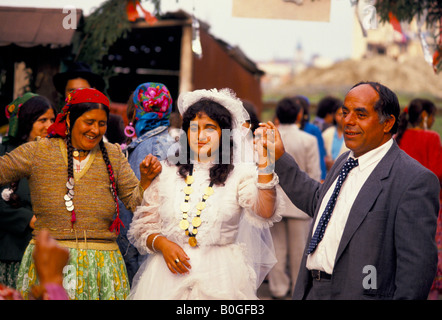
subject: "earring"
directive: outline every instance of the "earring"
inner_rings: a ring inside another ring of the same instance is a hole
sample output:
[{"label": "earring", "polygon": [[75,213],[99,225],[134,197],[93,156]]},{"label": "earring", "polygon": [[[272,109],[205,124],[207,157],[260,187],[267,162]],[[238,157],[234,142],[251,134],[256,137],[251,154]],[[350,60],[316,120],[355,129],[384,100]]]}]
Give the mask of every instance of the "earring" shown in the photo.
[{"label": "earring", "polygon": [[130,124],[125,127],[124,132],[127,137],[133,137],[135,134],[135,130],[131,121]]}]

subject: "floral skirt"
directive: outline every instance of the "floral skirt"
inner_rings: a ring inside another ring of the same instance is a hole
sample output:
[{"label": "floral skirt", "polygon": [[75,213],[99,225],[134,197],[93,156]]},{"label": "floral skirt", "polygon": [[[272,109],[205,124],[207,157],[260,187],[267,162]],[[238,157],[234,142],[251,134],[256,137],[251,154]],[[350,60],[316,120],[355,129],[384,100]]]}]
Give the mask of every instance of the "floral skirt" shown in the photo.
[{"label": "floral skirt", "polygon": [[[109,250],[83,249],[68,247],[70,256],[69,261],[63,270],[63,286],[71,300],[125,300],[129,293],[130,289],[125,264],[119,249]],[[22,295],[24,299],[29,299],[29,295],[33,286],[39,284],[33,259],[32,254],[35,245],[31,242],[28,246],[23,257],[18,274],[16,288]]]}]

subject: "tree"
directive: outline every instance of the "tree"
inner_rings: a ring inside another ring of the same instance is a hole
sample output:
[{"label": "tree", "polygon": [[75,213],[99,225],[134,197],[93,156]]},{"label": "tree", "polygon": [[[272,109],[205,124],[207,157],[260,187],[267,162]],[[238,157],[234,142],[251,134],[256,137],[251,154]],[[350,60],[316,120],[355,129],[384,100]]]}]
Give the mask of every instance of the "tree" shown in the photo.
[{"label": "tree", "polygon": [[438,74],[442,69],[442,39],[441,35],[442,27],[442,1],[434,0],[377,0],[375,6],[376,6],[376,10],[381,22],[390,22],[391,15],[395,16],[399,21],[410,22],[414,19],[424,19],[428,29],[434,29],[434,35],[433,33],[434,40],[433,49],[434,53],[433,58],[433,67]]},{"label": "tree", "polygon": [[[157,19],[148,12],[142,8],[139,0],[108,0],[99,7],[89,16],[84,19],[84,23],[74,44],[74,60],[82,61],[88,63],[91,67],[93,71],[105,77],[105,78],[112,74],[112,70],[104,70],[101,63],[102,59],[108,52],[110,47],[119,39],[126,36],[131,27],[131,21],[135,21],[138,17],[136,8],[138,7],[144,12],[146,21],[153,24]],[[152,2],[155,6],[155,13],[159,13],[160,0],[145,0],[145,2]]]}]

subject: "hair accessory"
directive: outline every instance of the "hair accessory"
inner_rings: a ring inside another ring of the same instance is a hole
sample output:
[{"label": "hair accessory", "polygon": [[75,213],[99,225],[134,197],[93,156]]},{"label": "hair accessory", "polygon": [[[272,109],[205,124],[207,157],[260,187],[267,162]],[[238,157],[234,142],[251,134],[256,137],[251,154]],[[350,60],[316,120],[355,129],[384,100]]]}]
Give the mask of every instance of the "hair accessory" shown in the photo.
[{"label": "hair accessory", "polygon": [[5,107],[5,115],[9,122],[8,131],[8,135],[3,138],[3,142],[7,142],[9,139],[9,137],[16,137],[18,130],[18,124],[19,112],[22,105],[30,99],[39,95],[31,92],[27,92],[22,96],[17,98]]},{"label": "hair accessory", "polygon": [[181,115],[192,105],[198,101],[202,99],[207,99],[212,100],[220,104],[226,108],[232,115],[233,119],[233,129],[238,128],[244,123],[251,119],[248,113],[244,107],[242,101],[237,97],[233,90],[226,88],[219,90],[215,89],[207,90],[203,89],[185,93],[181,94],[178,99],[178,108]]},{"label": "hair accessory", "polygon": [[125,127],[124,132],[127,137],[133,137],[135,134],[135,127],[134,129],[133,125],[131,121],[130,124]]},{"label": "hair accessory", "polygon": [[109,230],[112,232],[115,230],[117,236],[120,232],[121,225],[124,229],[125,227],[119,216],[120,213],[118,201],[118,197],[115,178],[111,164],[108,164],[107,168],[108,170],[111,183],[110,184],[110,189],[112,194],[114,198],[116,213],[116,217],[111,225]]}]

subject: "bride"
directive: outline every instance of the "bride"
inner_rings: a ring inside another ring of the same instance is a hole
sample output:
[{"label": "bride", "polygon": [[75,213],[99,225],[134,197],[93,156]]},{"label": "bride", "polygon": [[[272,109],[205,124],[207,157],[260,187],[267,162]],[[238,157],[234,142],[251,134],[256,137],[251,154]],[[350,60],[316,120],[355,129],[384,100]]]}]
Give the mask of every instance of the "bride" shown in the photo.
[{"label": "bride", "polygon": [[[178,101],[178,107],[183,119],[182,134],[178,157],[173,162],[171,158],[162,162],[162,171],[145,192],[142,205],[135,210],[133,221],[128,232],[129,239],[143,255],[149,253],[148,259],[138,270],[129,299],[257,299],[256,292],[263,279],[275,262],[273,247],[269,230],[273,223],[280,220],[281,203],[278,177],[267,163],[266,148],[258,148],[258,165],[234,160],[244,158],[236,153],[245,151],[232,142],[239,142],[248,116],[240,101],[230,89],[191,91],[181,95]],[[248,152],[253,153],[251,146]]]}]

